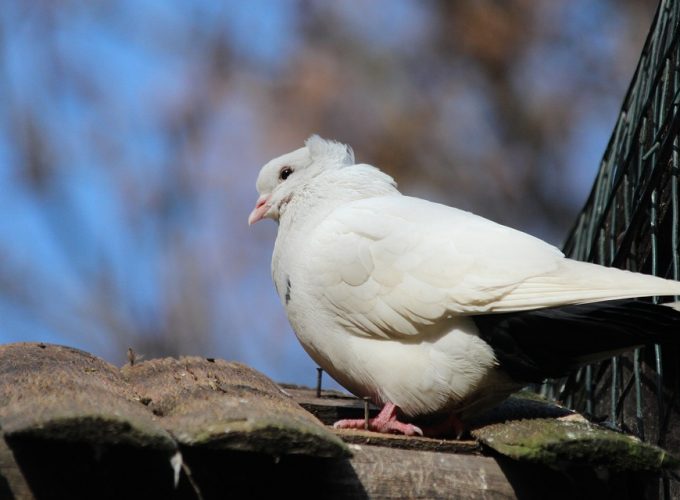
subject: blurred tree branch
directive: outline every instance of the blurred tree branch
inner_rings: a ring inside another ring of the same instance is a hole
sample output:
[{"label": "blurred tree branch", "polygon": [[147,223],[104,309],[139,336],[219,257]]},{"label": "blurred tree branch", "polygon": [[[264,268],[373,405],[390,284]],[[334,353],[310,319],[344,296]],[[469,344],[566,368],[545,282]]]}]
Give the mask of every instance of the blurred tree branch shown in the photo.
[{"label": "blurred tree branch", "polygon": [[[0,140],[0,181],[4,186],[7,219],[0,229],[0,301],[31,323],[72,335],[81,342],[97,342],[122,361],[128,345],[149,356],[223,351],[222,356],[239,357],[258,339],[277,339],[285,324],[266,276],[270,233],[246,232],[245,217],[255,196],[253,181],[261,162],[301,145],[303,139],[315,132],[352,144],[360,161],[374,163],[395,176],[405,190],[445,201],[556,240],[566,229],[585,198],[591,179],[583,179],[583,194],[572,193],[584,128],[612,125],[656,5],[648,0],[537,3],[526,0],[497,1],[370,2],[360,11],[353,3],[316,1],[215,4],[211,2],[149,4],[59,2],[56,8],[28,8],[17,0],[8,2],[0,15],[0,60],[2,64],[0,122],[6,140]],[[262,355],[275,364],[280,350],[267,346]]]}]

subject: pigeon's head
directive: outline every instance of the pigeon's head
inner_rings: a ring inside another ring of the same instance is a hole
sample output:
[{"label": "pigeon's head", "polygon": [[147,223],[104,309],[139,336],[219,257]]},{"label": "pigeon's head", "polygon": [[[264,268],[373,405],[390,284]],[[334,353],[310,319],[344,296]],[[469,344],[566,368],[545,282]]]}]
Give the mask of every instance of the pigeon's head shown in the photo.
[{"label": "pigeon's head", "polygon": [[350,147],[340,143],[323,139],[316,134],[305,141],[305,147],[301,148],[272,160],[262,167],[256,183],[257,190],[260,195],[253,210],[249,216],[248,222],[250,226],[266,217],[278,221],[283,211],[287,205],[299,190],[312,179],[325,170],[354,164],[354,155]]}]

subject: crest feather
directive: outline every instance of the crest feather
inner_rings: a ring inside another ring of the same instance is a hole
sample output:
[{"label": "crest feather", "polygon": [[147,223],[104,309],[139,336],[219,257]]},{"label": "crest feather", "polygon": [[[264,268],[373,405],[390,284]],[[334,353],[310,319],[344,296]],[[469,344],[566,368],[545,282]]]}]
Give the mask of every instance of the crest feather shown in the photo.
[{"label": "crest feather", "polygon": [[333,161],[343,165],[353,165],[355,162],[353,150],[350,146],[334,141],[324,139],[315,134],[311,136],[305,141],[305,145],[308,149],[313,160],[325,159]]}]

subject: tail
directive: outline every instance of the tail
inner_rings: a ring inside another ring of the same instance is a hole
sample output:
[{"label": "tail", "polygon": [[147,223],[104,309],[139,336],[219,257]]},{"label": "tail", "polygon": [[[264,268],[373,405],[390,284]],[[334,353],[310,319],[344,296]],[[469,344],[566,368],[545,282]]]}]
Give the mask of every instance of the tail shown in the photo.
[{"label": "tail", "polygon": [[558,307],[570,304],[580,304],[652,296],[680,296],[680,282],[649,275],[563,258],[552,272],[527,278],[492,307],[493,312],[503,313],[547,307]]},{"label": "tail", "polygon": [[665,344],[680,344],[680,312],[674,307],[680,307],[679,303],[673,303],[668,307],[638,300],[624,299],[510,313],[483,315],[472,317],[480,330],[480,337],[491,345],[501,366],[514,379],[524,382],[539,382],[544,379],[564,376],[571,370],[579,366],[607,358],[614,354],[639,346],[656,343]]}]

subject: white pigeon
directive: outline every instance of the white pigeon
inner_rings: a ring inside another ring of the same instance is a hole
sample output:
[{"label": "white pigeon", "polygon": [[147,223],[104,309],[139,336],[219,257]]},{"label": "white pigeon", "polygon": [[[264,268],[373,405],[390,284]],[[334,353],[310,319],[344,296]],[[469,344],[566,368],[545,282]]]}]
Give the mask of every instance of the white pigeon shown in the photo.
[{"label": "white pigeon", "polygon": [[[563,375],[578,366],[637,345],[668,340],[680,325],[680,314],[670,308],[630,299],[635,297],[680,295],[680,282],[567,259],[558,249],[534,237],[461,210],[401,194],[392,178],[368,164],[356,164],[351,147],[315,136],[308,138],[304,147],[268,162],[257,178],[258,201],[248,220],[249,225],[267,217],[279,223],[272,261],[273,281],[298,339],[314,361],[351,392],[385,407],[369,424],[375,431],[435,435],[449,429],[460,433],[462,421],[498,403],[528,383]],[[341,420],[335,427],[363,428],[364,420]],[[413,423],[424,422],[431,427],[419,427]]]}]

